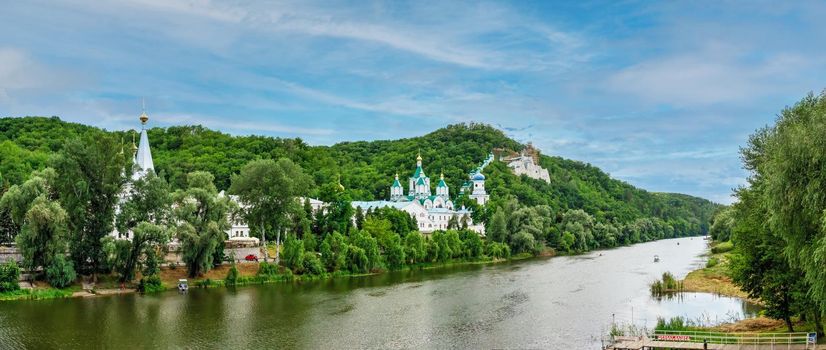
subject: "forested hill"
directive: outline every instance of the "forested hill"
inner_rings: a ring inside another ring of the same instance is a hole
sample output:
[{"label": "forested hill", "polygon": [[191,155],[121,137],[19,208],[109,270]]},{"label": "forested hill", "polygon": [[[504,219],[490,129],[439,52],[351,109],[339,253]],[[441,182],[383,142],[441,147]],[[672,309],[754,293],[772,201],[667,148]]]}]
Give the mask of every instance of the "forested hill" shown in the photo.
[{"label": "forested hill", "polygon": [[[176,189],[183,186],[186,173],[196,170],[207,170],[216,176],[216,186],[224,190],[229,186],[230,176],[251,159],[289,157],[311,173],[317,185],[335,181],[338,176],[352,198],[364,200],[387,198],[395,172],[403,179],[413,174],[416,153],[421,152],[426,173],[435,180],[442,171],[454,196],[469,173],[480,164],[495,147],[518,151],[525,147],[493,127],[479,124],[459,124],[440,129],[424,136],[397,140],[346,142],[330,146],[311,146],[298,139],[287,139],[259,136],[233,136],[199,126],[182,126],[149,129],[149,136],[156,168]],[[682,194],[652,193],[611,178],[601,170],[586,163],[542,155],[539,163],[550,171],[551,183],[513,175],[504,163],[494,162],[485,169],[486,185],[496,207],[510,196],[516,197],[523,206],[548,205],[556,214],[571,209],[582,209],[601,222],[627,223],[642,218],[660,218],[681,233],[706,233],[708,220],[717,206],[707,200]],[[128,153],[135,131],[107,131],[84,125],[62,121],[56,117],[0,118],[0,170],[5,186],[21,182],[34,170],[45,166],[51,153],[60,150],[65,140],[89,133],[110,134],[124,141]]]}]

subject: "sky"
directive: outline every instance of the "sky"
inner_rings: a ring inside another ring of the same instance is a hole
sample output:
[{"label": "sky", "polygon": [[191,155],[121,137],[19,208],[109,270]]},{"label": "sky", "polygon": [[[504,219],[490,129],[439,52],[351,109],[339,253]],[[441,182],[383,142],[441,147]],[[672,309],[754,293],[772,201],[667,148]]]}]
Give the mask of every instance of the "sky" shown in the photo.
[{"label": "sky", "polygon": [[55,115],[67,120],[115,130],[137,128],[143,99],[152,126],[199,124],[235,135],[255,134],[305,139],[309,144],[333,144],[340,141],[392,139],[422,135],[449,124],[473,122],[492,124],[520,142],[531,142],[545,153],[598,165],[614,177],[652,191],[688,193],[722,203],[732,203],[731,189],[745,184],[747,174],[741,167],[738,151],[755,129],[772,124],[779,112],[811,92],[820,93],[826,86],[826,2],[718,1],[499,1],[495,2],[429,1],[279,1],[137,0],[91,1],[0,1],[0,116]]}]

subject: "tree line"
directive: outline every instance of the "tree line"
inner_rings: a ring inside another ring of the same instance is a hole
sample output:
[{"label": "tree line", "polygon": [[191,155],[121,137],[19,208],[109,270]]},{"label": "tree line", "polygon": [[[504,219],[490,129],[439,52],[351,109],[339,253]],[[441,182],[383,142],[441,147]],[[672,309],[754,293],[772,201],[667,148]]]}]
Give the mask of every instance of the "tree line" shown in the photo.
[{"label": "tree line", "polygon": [[826,96],[810,94],[794,105],[786,108],[779,115],[774,125],[761,128],[749,137],[748,142],[740,151],[744,167],[749,171],[748,184],[735,190],[737,202],[731,206],[720,210],[715,214],[711,227],[711,235],[718,241],[731,241],[734,247],[730,268],[733,281],[752,297],[763,301],[767,316],[784,320],[790,332],[794,329],[793,318],[813,322],[819,334],[823,334],[822,318],[826,310],[826,172]]}]

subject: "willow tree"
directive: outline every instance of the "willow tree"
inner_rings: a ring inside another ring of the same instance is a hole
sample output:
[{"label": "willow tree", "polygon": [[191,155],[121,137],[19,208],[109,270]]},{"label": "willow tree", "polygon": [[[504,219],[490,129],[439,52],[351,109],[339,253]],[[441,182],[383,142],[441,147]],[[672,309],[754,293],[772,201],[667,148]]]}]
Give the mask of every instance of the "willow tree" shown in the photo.
[{"label": "willow tree", "polygon": [[231,209],[231,203],[228,197],[219,195],[213,182],[214,178],[209,172],[194,172],[187,175],[188,188],[174,193],[174,201],[176,205],[174,215],[178,222],[176,230],[178,238],[181,242],[181,247],[184,261],[187,265],[189,276],[194,277],[205,273],[215,264],[220,263],[220,260],[216,261],[216,252],[222,248],[226,236],[226,232],[230,227],[228,216]]},{"label": "willow tree", "polygon": [[45,196],[39,196],[34,202],[26,214],[22,229],[16,240],[26,267],[31,270],[35,270],[40,267],[45,268],[49,267],[57,256],[65,255],[67,248],[66,242],[67,234],[67,215],[57,202],[48,200]]},{"label": "willow tree", "polygon": [[78,138],[67,141],[59,154],[51,160],[51,165],[60,176],[55,178],[54,186],[59,194],[61,206],[65,209],[68,215],[68,225],[70,233],[70,252],[76,268],[83,274],[95,274],[103,271],[107,259],[103,249],[102,238],[112,232],[114,227],[115,209],[122,186],[125,181],[124,173],[126,159],[120,151],[120,147],[114,137],[101,132],[87,133],[82,139]]},{"label": "willow tree", "polygon": [[[826,310],[826,136],[826,94],[817,95],[810,94],[796,104],[783,110],[774,126],[761,129],[751,136],[748,145],[741,152],[746,169],[751,172],[750,187],[760,189],[760,196],[754,199],[765,206],[769,227],[780,239],[776,244],[783,244],[786,258],[792,266],[800,267],[809,286],[808,294],[819,311],[814,313],[817,322]],[[817,331],[822,332],[822,327]]]}]

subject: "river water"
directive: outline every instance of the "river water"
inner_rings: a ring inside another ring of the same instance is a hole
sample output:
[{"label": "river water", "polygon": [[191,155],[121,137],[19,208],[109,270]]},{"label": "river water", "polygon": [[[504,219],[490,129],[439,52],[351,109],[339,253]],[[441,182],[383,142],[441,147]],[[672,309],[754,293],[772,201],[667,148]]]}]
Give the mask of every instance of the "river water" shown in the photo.
[{"label": "river water", "polygon": [[[393,273],[299,284],[280,284],[236,288],[192,289],[185,295],[172,292],[149,296],[132,295],[94,298],[0,303],[0,348],[303,348],[322,349],[373,348],[514,348],[597,349],[612,320],[652,328],[658,317],[683,316],[708,323],[720,322],[752,316],[755,307],[737,299],[689,292],[682,297],[659,301],[649,296],[648,285],[667,270],[680,277],[705,263],[700,256],[706,249],[706,242],[699,238],[683,238],[653,242],[577,256]],[[655,253],[661,257],[661,262],[653,263]]]}]

